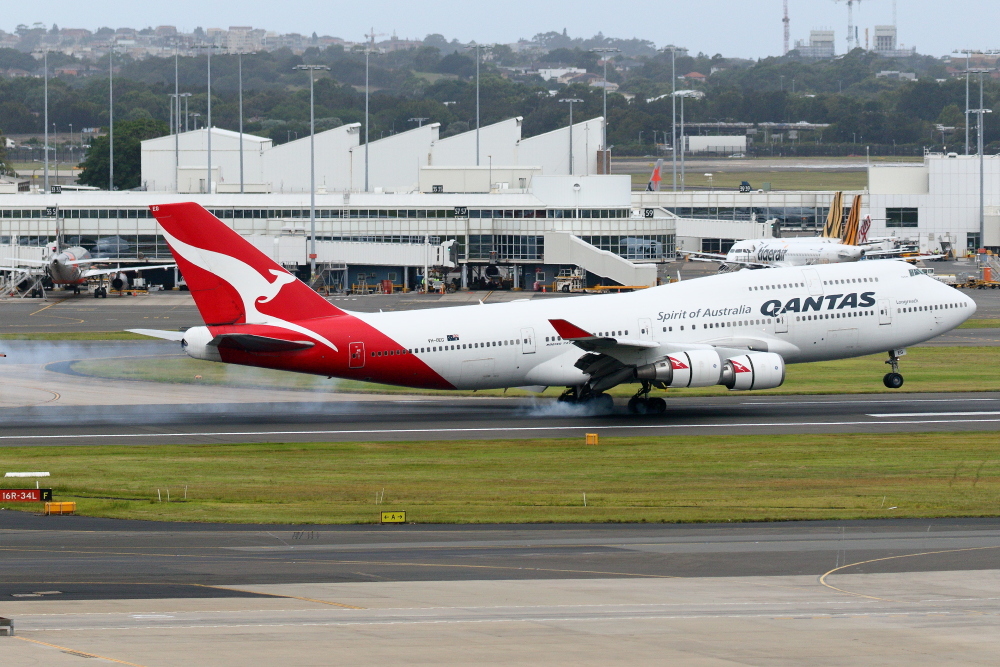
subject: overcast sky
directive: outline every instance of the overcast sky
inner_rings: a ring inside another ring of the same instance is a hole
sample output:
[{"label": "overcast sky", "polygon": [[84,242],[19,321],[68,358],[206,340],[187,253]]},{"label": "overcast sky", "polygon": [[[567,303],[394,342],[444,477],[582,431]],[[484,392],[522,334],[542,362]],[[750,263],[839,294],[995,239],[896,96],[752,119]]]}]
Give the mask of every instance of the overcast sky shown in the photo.
[{"label": "overcast sky", "polygon": [[[782,0],[506,0],[483,2],[477,0],[383,1],[304,0],[211,2],[204,0],[175,0],[148,3],[117,0],[51,0],[40,4],[11,3],[0,19],[0,28],[11,31],[19,24],[41,23],[92,29],[102,26],[139,28],[167,24],[189,32],[199,25],[204,28],[249,25],[274,31],[327,34],[358,42],[368,30],[416,39],[435,32],[464,41],[509,43],[544,31],[567,29],[570,35],[588,37],[598,32],[621,38],[636,37],[653,41],[658,47],[672,42],[696,52],[755,58],[782,53]],[[917,46],[919,53],[939,56],[958,48],[1000,49],[1000,2],[994,0],[897,0],[900,43]],[[791,40],[806,39],[811,28],[834,28],[838,54],[846,49],[847,9],[845,0],[790,0]],[[893,0],[856,0],[854,14],[863,45],[865,28],[891,22]]]}]

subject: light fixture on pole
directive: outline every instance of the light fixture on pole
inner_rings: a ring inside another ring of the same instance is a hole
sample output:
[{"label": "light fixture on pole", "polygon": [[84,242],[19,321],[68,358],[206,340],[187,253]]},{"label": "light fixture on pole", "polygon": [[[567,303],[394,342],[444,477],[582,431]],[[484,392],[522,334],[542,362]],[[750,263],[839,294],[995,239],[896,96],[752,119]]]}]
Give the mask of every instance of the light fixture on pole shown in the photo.
[{"label": "light fixture on pole", "polygon": [[607,64],[611,53],[619,53],[622,51],[617,48],[595,48],[590,50],[596,53],[604,54],[603,59],[604,72],[602,90],[603,88],[603,114],[602,153],[603,151],[602,163],[603,167],[602,172],[606,175],[610,173],[610,157],[608,152],[607,139],[607,88],[608,84],[607,77]]},{"label": "light fixture on pole", "polygon": [[427,117],[411,117],[413,118],[409,118],[407,122],[416,122],[418,123],[418,127],[422,127],[422,123],[430,119]]},{"label": "light fixture on pole", "polygon": [[569,174],[574,175],[574,163],[573,140],[573,103],[581,103],[585,100],[577,98],[564,98],[559,100],[560,103],[568,103],[569,105]]},{"label": "light fixture on pole", "polygon": [[310,282],[311,286],[316,279],[316,261],[317,257],[316,244],[315,198],[315,146],[314,142],[315,132],[314,93],[314,84],[315,72],[321,70],[329,70],[330,68],[324,65],[297,65],[295,70],[309,70],[310,90],[310,249],[309,254],[311,277]]},{"label": "light fixture on pole", "polygon": [[679,50],[687,50],[673,45],[667,45],[660,50],[665,51],[671,52],[671,74],[672,122],[672,138],[671,142],[672,150],[672,160],[673,190],[677,191],[677,131],[676,122],[677,116],[676,99],[676,52]]}]

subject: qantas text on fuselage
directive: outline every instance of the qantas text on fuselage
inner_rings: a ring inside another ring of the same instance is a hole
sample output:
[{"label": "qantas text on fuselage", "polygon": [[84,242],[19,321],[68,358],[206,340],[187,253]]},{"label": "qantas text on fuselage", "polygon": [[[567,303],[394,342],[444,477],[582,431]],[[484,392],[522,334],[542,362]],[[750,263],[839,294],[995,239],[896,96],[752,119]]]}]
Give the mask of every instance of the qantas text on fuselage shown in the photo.
[{"label": "qantas text on fuselage", "polygon": [[[666,386],[703,386],[722,383],[731,388],[766,388],[784,380],[784,364],[853,357],[903,348],[930,339],[959,325],[975,312],[975,302],[957,291],[894,260],[727,273],[629,293],[396,312],[356,313],[341,310],[302,283],[197,204],[152,206],[206,324],[183,332],[144,332],[181,340],[188,354],[195,358],[406,386],[445,389],[476,389],[525,386],[564,386],[579,389],[579,395],[598,395],[615,384],[645,382]],[[759,381],[746,381],[746,374],[760,375]]]}]

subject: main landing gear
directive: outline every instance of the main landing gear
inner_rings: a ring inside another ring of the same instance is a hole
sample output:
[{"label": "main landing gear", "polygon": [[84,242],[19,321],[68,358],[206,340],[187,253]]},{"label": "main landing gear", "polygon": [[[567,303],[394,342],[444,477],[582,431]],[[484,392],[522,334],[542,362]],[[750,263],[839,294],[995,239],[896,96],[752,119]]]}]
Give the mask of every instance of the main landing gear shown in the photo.
[{"label": "main landing gear", "polygon": [[608,394],[591,392],[589,387],[585,385],[581,387],[568,387],[559,397],[557,401],[590,407],[597,412],[608,413],[612,412],[614,407],[614,402],[612,397]]},{"label": "main landing gear", "polygon": [[663,414],[666,410],[666,403],[663,398],[656,397],[650,398],[648,395],[652,388],[649,382],[643,382],[641,387],[636,394],[628,401],[628,411],[634,414]]},{"label": "main landing gear", "polygon": [[904,378],[899,372],[899,356],[905,354],[905,350],[891,350],[888,352],[889,358],[884,363],[889,364],[893,370],[884,376],[883,382],[886,387],[892,389],[898,389],[902,387],[904,382]]}]

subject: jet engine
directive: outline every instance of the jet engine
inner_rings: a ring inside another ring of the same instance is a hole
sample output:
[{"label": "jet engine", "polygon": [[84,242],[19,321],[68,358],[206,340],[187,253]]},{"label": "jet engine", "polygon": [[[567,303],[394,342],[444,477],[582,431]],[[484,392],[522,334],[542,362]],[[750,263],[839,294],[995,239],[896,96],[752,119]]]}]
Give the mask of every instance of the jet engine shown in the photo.
[{"label": "jet engine", "polygon": [[636,368],[635,373],[636,379],[657,382],[670,387],[704,387],[718,384],[722,366],[721,357],[713,350],[692,350],[684,352],[672,353],[666,357],[653,363]]},{"label": "jet engine", "polygon": [[785,376],[785,367],[783,358],[779,355],[774,353],[751,353],[730,358],[724,363],[719,383],[732,390],[748,390],[776,388],[783,383]]}]

